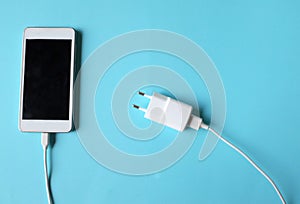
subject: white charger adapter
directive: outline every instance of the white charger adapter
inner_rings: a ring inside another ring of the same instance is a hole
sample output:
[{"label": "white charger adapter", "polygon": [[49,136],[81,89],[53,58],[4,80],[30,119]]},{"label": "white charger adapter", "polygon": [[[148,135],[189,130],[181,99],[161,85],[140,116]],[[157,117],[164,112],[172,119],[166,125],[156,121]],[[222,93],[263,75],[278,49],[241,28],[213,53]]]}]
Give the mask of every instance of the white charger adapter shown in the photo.
[{"label": "white charger adapter", "polygon": [[174,129],[178,131],[184,131],[185,127],[190,127],[196,130],[202,128],[207,130],[211,132],[215,135],[221,140],[236,151],[242,156],[263,175],[271,184],[275,190],[283,204],[286,203],[283,196],[273,180],[247,155],[243,151],[223,137],[210,127],[203,122],[202,118],[199,117],[192,114],[192,107],[189,105],[160,94],[159,93],[155,93],[151,96],[139,91],[138,94],[150,99],[149,105],[146,109],[134,104],[133,107],[142,111],[145,112],[144,117],[153,121],[169,127]]},{"label": "white charger adapter", "polygon": [[207,125],[203,123],[203,119],[199,117],[192,114],[192,106],[173,99],[158,93],[153,93],[152,97],[142,92],[137,92],[141,95],[145,97],[150,99],[149,106],[145,109],[140,107],[134,104],[133,106],[138,109],[144,111],[145,113],[144,117],[153,121],[169,127],[181,132],[188,127],[190,127],[196,130],[201,128],[208,129]]}]

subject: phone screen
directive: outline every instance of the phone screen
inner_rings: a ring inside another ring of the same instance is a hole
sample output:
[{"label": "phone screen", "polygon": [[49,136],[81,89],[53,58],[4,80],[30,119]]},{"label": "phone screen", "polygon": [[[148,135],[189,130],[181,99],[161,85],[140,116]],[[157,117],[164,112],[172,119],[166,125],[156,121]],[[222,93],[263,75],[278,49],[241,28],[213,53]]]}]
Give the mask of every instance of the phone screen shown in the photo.
[{"label": "phone screen", "polygon": [[24,73],[23,107],[23,111],[22,118],[32,120],[69,120],[70,93],[70,82],[71,60],[71,52],[72,40],[66,39],[26,39]]}]

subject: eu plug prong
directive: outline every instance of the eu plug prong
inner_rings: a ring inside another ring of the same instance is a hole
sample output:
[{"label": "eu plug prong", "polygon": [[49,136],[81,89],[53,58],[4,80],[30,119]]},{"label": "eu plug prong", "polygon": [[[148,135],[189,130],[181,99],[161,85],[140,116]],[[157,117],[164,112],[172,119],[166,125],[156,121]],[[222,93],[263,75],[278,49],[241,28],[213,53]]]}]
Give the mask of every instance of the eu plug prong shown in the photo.
[{"label": "eu plug prong", "polygon": [[139,106],[135,104],[133,104],[133,107],[144,112],[146,112],[146,109],[142,108]]},{"label": "eu plug prong", "polygon": [[143,92],[139,91],[138,94],[147,98],[150,99],[153,97],[149,95],[148,95]]}]

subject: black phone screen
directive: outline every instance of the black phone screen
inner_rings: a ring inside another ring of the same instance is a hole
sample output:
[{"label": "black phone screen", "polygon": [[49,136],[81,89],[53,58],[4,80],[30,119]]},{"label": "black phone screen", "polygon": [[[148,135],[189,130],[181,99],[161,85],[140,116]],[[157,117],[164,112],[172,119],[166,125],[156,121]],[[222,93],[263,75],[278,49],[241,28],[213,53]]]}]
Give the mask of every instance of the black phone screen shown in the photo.
[{"label": "black phone screen", "polygon": [[66,39],[26,39],[24,70],[23,99],[23,112],[22,117],[23,119],[38,120],[69,120],[70,86],[71,56],[72,40]]}]

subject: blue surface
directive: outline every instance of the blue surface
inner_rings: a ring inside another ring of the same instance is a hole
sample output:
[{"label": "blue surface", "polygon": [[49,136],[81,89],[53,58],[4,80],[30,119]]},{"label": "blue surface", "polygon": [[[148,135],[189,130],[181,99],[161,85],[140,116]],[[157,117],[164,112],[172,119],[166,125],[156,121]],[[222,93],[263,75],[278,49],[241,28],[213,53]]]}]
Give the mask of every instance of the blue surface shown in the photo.
[{"label": "blue surface", "polygon": [[[300,64],[299,60],[300,50],[300,26],[299,1],[253,1],[249,2],[231,1],[196,1],[188,3],[184,1],[153,1],[149,2],[139,1],[112,1],[108,2],[94,1],[29,1],[7,1],[0,4],[0,23],[1,27],[0,38],[0,91],[1,95],[0,106],[1,141],[0,146],[0,203],[46,203],[40,135],[36,133],[21,133],[18,129],[18,116],[22,37],[24,28],[28,26],[70,26],[81,31],[83,36],[82,61],[86,60],[93,50],[106,41],[117,35],[134,30],[149,28],[169,30],[184,35],[197,43],[205,50],[215,63],[219,71],[225,87],[227,100],[227,118],[223,134],[251,155],[271,176],[279,186],[289,203],[300,203],[300,161],[299,157],[300,145],[299,129],[300,101]],[[55,203],[217,203],[281,203],[271,186],[257,171],[225,144],[219,143],[212,155],[203,161],[197,161],[200,147],[204,141],[203,132],[199,133],[199,137],[184,157],[174,165],[166,170],[156,174],[147,176],[130,176],[116,173],[101,166],[90,157],[81,144],[75,132],[65,134],[58,134],[52,154],[52,169],[51,182]],[[135,58],[140,64],[160,64],[155,56],[148,58]],[[201,102],[205,108],[210,108],[209,98],[205,97]],[[203,115],[209,118],[210,111],[206,109]],[[190,84],[194,90],[200,88],[194,86],[192,78]],[[141,117],[136,113],[129,113],[135,117]],[[134,150],[126,147],[129,152]]]}]

